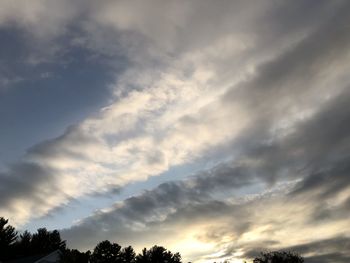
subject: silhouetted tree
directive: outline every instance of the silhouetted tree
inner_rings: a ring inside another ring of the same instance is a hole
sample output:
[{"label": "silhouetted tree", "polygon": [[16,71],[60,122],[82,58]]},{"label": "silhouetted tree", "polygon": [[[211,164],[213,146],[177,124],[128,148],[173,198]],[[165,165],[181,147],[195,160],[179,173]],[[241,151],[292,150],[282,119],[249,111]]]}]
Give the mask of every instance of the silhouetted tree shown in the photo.
[{"label": "silhouetted tree", "polygon": [[51,231],[49,231],[45,228],[39,228],[36,234],[35,232],[32,236],[31,243],[31,248],[34,253],[46,253],[51,252],[58,249],[63,250],[64,250],[66,246],[65,241],[61,240],[60,234],[57,230]]},{"label": "silhouetted tree", "polygon": [[122,262],[121,250],[121,246],[115,243],[111,243],[110,241],[106,240],[101,242],[95,247],[91,257],[91,262],[94,263],[117,263]]},{"label": "silhouetted tree", "polygon": [[136,263],[146,263],[150,262],[150,256],[146,248],[144,248],[140,254],[139,253],[135,259]]},{"label": "silhouetted tree", "polygon": [[31,246],[32,236],[30,232],[26,230],[26,231],[23,232],[17,240],[15,244],[15,248],[17,256],[18,255],[29,255],[32,253]]},{"label": "silhouetted tree", "polygon": [[181,257],[179,253],[174,254],[163,247],[159,246],[153,246],[152,248],[148,250],[145,248],[143,249],[141,254],[139,254],[136,258],[136,263],[181,263]]},{"label": "silhouetted tree", "polygon": [[[70,249],[66,248],[66,243],[61,238],[59,231],[55,230],[49,231],[45,228],[39,228],[36,233],[32,234],[25,230],[19,237],[17,232],[14,227],[8,224],[8,220],[0,216],[0,261],[40,254],[46,254],[58,249],[62,252],[61,262],[64,263],[150,263],[181,263],[181,257],[179,253],[173,253],[161,246],[154,246],[148,250],[145,248],[136,256],[134,249],[130,246],[123,248],[119,245],[106,240],[97,244],[92,254],[90,251],[85,252],[81,252],[75,249]],[[269,252],[261,253],[261,256],[255,258],[252,263],[303,263],[304,259],[298,254],[291,252],[276,252]]]},{"label": "silhouetted tree", "polygon": [[303,263],[304,261],[304,259],[302,257],[295,253],[289,252],[280,252],[277,251],[273,252],[261,253],[261,256],[254,259],[253,262],[254,263]]},{"label": "silhouetted tree", "polygon": [[135,253],[133,248],[130,246],[123,248],[121,252],[121,257],[122,261],[120,262],[127,263],[134,263],[135,261],[136,253]]},{"label": "silhouetted tree", "polygon": [[2,217],[0,217],[0,260],[3,259],[7,259],[11,254],[13,250],[14,242],[16,241],[17,237],[17,232],[13,226],[9,225],[7,225],[9,220]]},{"label": "silhouetted tree", "polygon": [[79,250],[75,249],[69,250],[71,249],[65,249],[62,254],[61,261],[59,262],[64,263],[87,263],[90,261],[91,253],[90,251],[85,252],[80,252]]},{"label": "silhouetted tree", "polygon": [[66,247],[66,241],[63,241],[61,238],[60,234],[58,230],[54,230],[49,232],[49,240],[50,244],[49,249],[52,251],[57,249],[64,250]]}]

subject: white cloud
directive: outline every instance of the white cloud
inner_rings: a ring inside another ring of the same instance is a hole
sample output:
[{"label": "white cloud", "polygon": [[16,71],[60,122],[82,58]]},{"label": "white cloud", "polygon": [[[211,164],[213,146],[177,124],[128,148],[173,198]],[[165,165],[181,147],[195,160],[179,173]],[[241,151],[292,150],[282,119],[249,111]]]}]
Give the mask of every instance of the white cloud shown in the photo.
[{"label": "white cloud", "polygon": [[[322,118],[324,108],[340,117],[347,110],[334,110],[333,100],[347,96],[349,64],[348,59],[349,38],[343,26],[350,21],[339,7],[342,1],[313,6],[296,2],[290,3],[233,1],[196,1],[154,1],[31,1],[21,5],[16,1],[2,1],[0,11],[0,25],[13,23],[32,33],[46,45],[54,42],[56,37],[65,33],[73,23],[81,31],[82,37],[71,41],[102,54],[127,56],[130,66],[109,85],[112,93],[109,103],[101,111],[70,128],[61,137],[33,146],[19,163],[30,163],[39,168],[41,177],[36,177],[37,169],[24,179],[23,169],[11,168],[7,172],[13,180],[5,181],[9,186],[22,184],[31,190],[19,196],[9,194],[6,205],[0,209],[1,214],[16,218],[19,225],[34,216],[42,216],[76,198],[93,193],[100,193],[160,174],[180,165],[189,164],[204,156],[211,158],[212,151],[225,152],[225,158],[250,167],[252,171],[246,177],[270,183],[281,180],[298,179],[313,186],[313,179],[296,173],[312,163],[321,165],[323,160],[338,161],[340,149],[345,153],[347,147],[337,142],[344,137],[331,129],[318,133]],[[245,205],[240,206],[228,200],[196,203],[191,194],[179,208],[170,203],[153,211],[156,217],[137,211],[124,211],[132,198],[80,222],[86,235],[93,230],[94,218],[106,220],[107,228],[110,212],[122,210],[126,218],[116,216],[125,229],[116,228],[116,232],[130,242],[133,235],[141,236],[138,246],[151,241],[163,241],[181,250],[189,244],[193,245],[188,255],[194,252],[204,260],[208,255],[229,250],[233,241],[238,245],[232,248],[233,255],[239,255],[266,241],[271,241],[271,248],[315,241],[292,231],[297,228],[309,236],[315,236],[319,230],[323,230],[320,239],[328,239],[341,234],[346,225],[343,219],[325,222],[316,227],[310,226],[306,220],[313,216],[315,200],[299,199],[288,200],[282,192],[277,197],[247,196]],[[237,215],[236,208],[247,218],[246,225],[231,220]],[[154,240],[154,222],[162,224],[158,240]],[[338,206],[349,197],[345,191],[333,202]],[[141,214],[142,220],[127,221],[129,213]],[[228,209],[220,214],[216,214],[216,207]],[[173,222],[169,215],[178,216],[179,222]],[[102,233],[95,233],[97,238],[104,238]],[[216,182],[207,185],[216,189]],[[299,134],[302,127],[306,130],[305,134]],[[271,220],[270,213],[279,215]],[[201,255],[204,242],[208,244]],[[126,235],[127,230],[133,233],[130,237]],[[262,211],[259,206],[270,207]],[[193,216],[191,223],[186,216]],[[181,244],[173,240],[184,240]],[[269,240],[272,233],[275,240]],[[325,21],[320,22],[321,14]]]}]

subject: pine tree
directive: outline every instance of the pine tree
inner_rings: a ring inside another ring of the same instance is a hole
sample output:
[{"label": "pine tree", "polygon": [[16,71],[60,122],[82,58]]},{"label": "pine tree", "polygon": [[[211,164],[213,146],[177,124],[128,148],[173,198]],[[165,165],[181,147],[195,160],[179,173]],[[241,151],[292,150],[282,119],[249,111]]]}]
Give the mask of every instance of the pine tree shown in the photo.
[{"label": "pine tree", "polygon": [[11,255],[13,248],[14,242],[16,241],[17,237],[17,232],[13,226],[9,225],[7,225],[9,220],[2,217],[0,217],[0,260],[6,259]]}]

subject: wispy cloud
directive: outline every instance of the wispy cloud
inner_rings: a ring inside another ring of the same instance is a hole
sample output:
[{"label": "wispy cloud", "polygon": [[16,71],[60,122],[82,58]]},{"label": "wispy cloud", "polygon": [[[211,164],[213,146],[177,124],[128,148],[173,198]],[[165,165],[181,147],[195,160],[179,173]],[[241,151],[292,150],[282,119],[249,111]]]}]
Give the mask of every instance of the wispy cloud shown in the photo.
[{"label": "wispy cloud", "polygon": [[[273,1],[248,2],[244,1],[193,1],[181,3],[177,1],[107,1],[32,1],[14,9],[15,1],[5,1],[0,6],[0,26],[20,28],[41,50],[54,45],[61,52],[76,45],[90,51],[90,58],[117,69],[119,57],[125,57],[128,64],[123,72],[116,70],[114,80],[109,84],[110,98],[108,105],[67,129],[61,136],[35,144],[23,157],[0,174],[1,204],[0,213],[16,220],[17,225],[37,217],[44,216],[76,199],[93,194],[102,194],[170,171],[177,166],[190,165],[204,157],[216,164],[212,168],[190,175],[169,175],[169,182],[116,203],[111,208],[104,208],[63,232],[70,244],[82,248],[89,248],[101,239],[118,237],[120,243],[131,243],[139,247],[155,242],[164,243],[183,252],[188,259],[237,258],[251,257],[261,248],[289,248],[300,250],[312,262],[320,259],[344,263],[350,257],[337,240],[349,240],[347,221],[350,196],[348,175],[349,171],[349,79],[349,4],[345,1],[320,1],[316,4],[303,1],[277,3]],[[57,58],[55,52],[34,52],[37,57]],[[329,249],[322,250],[323,244],[329,244]]]}]

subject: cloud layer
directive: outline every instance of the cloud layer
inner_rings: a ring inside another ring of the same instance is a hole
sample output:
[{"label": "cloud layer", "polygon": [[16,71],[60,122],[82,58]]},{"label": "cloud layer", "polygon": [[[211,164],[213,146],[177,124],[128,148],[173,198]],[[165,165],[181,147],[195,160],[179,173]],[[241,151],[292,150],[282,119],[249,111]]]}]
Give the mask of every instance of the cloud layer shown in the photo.
[{"label": "cloud layer", "polygon": [[[109,84],[110,100],[100,111],[71,126],[59,137],[37,143],[26,152],[21,160],[15,161],[0,173],[0,214],[10,217],[19,225],[63,207],[73,200],[94,194],[106,194],[114,189],[122,189],[130,184],[168,173],[168,182],[115,203],[112,207],[104,208],[62,232],[73,247],[89,249],[99,240],[108,238],[124,244],[130,243],[139,248],[152,243],[162,243],[181,252],[190,260],[212,261],[218,258],[239,260],[252,257],[262,249],[294,249],[304,254],[308,262],[348,262],[350,230],[347,224],[350,196],[349,157],[350,111],[347,105],[349,100],[349,5],[346,1],[320,1],[316,4],[303,1],[284,2],[266,1],[253,2],[241,1],[193,1],[181,3],[176,1],[91,1],[32,1],[16,9],[16,1],[1,2],[0,27],[13,28],[29,35],[31,45],[43,47],[29,49],[32,65],[57,60],[64,49],[74,46],[89,51],[98,62],[115,71],[114,81]],[[207,160],[212,167],[190,174],[172,174],[173,169],[180,166],[190,166],[200,160]],[[119,57],[126,57],[123,72],[117,70]],[[47,47],[50,52],[40,52]]]}]

